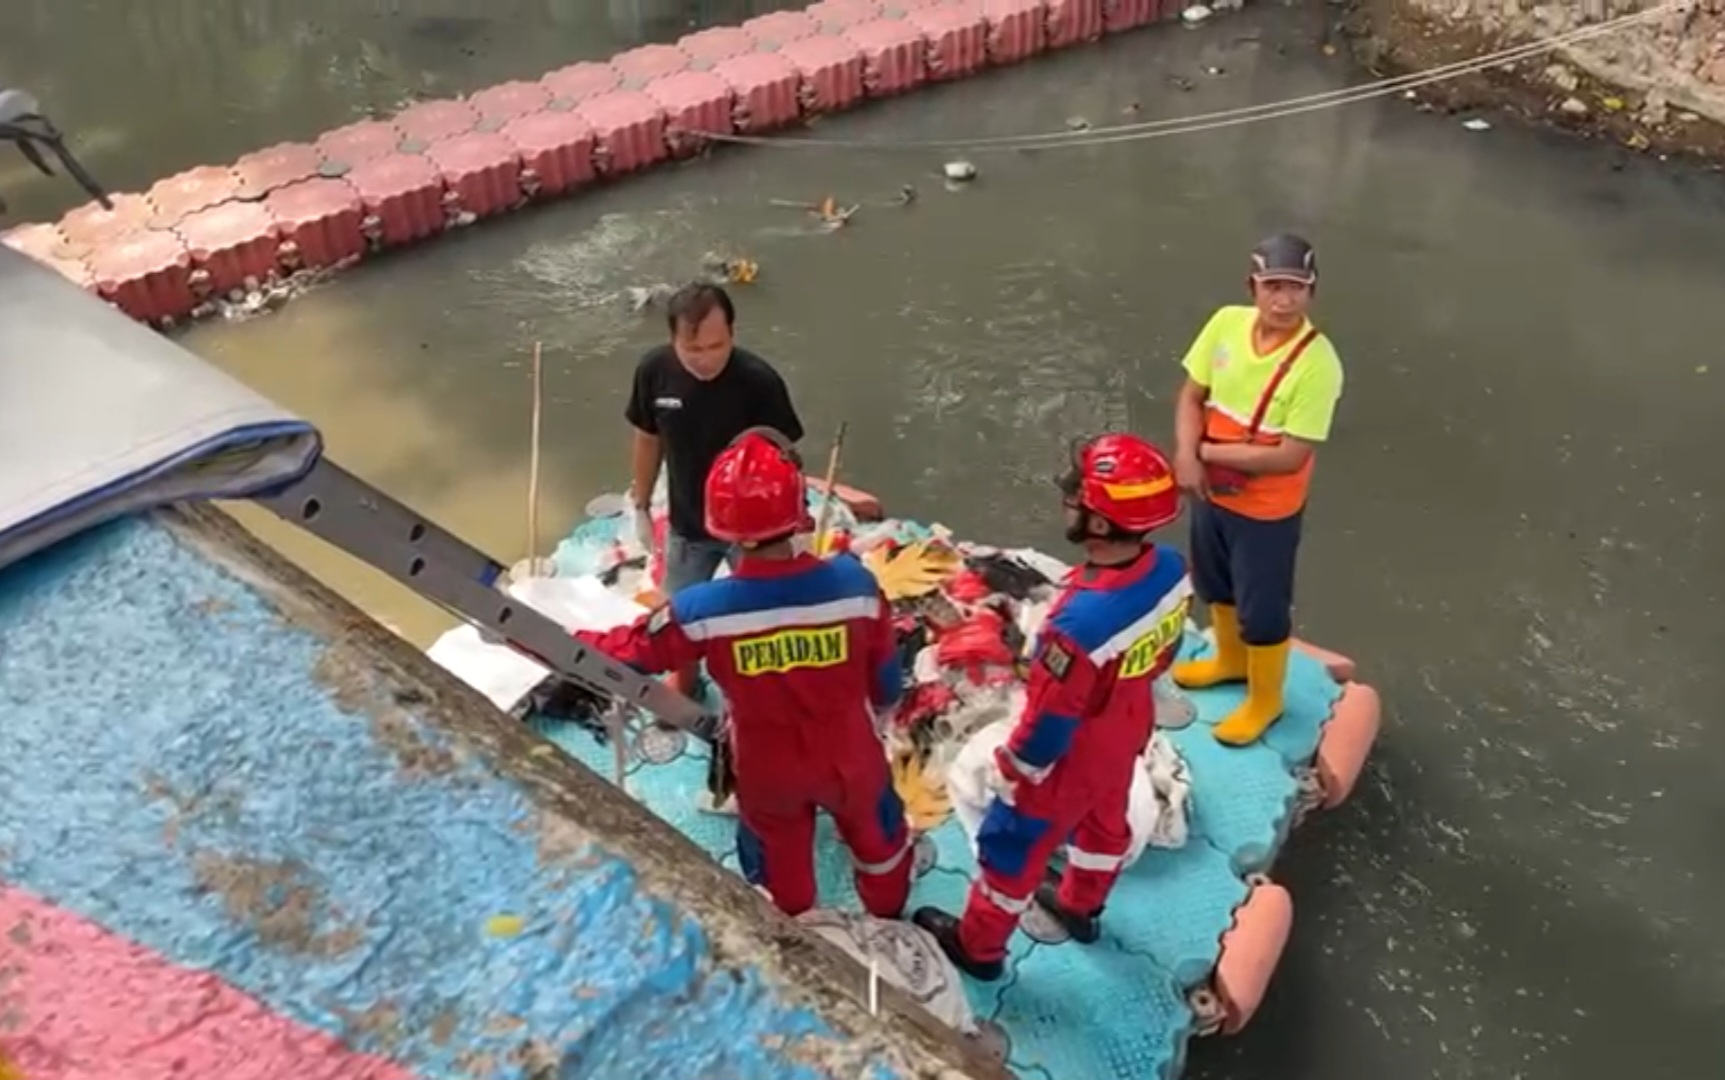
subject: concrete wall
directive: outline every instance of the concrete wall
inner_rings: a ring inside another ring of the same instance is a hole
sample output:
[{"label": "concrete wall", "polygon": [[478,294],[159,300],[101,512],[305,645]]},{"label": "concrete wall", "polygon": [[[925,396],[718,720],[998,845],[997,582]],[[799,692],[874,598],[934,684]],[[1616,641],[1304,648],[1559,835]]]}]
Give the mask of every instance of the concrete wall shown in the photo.
[{"label": "concrete wall", "polygon": [[0,1011],[0,1076],[201,1080],[449,1077],[665,1080],[959,1080],[999,1075],[895,994],[878,1020],[861,1007],[865,976],[855,963],[783,922],[762,899],[602,779],[571,761],[211,510],[189,510],[104,528],[0,573]]},{"label": "concrete wall", "polygon": [[[1644,109],[1648,122],[1664,123],[1670,111],[1686,111],[1725,124],[1725,0],[1689,0],[1685,5],[1646,23],[1559,49],[1556,58],[1602,81],[1647,96]],[[1535,3],[1530,0],[1394,0],[1408,8],[1518,41],[1549,37],[1603,19],[1659,6],[1661,0],[1565,0],[1561,3]]]}]

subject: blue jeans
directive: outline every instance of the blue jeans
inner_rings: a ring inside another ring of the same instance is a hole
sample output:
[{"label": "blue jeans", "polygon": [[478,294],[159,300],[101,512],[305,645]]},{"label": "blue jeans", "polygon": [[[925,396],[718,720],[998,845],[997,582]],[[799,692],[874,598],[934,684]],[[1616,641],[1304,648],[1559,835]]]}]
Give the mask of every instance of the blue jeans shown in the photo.
[{"label": "blue jeans", "polygon": [[710,580],[723,562],[735,566],[736,551],[733,546],[722,541],[708,539],[694,540],[668,532],[665,547],[665,566],[662,590],[666,596],[673,596],[689,586]]}]

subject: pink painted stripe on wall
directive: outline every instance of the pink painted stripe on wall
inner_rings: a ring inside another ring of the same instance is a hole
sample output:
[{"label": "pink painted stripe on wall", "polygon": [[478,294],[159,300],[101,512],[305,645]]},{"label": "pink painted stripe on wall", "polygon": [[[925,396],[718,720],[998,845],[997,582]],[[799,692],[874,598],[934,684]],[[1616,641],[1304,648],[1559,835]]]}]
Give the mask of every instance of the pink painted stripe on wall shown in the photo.
[{"label": "pink painted stripe on wall", "polygon": [[212,974],[179,967],[136,944],[19,889],[0,882],[0,1078],[28,1080],[413,1080],[411,1073],[392,1062],[349,1050],[329,1035],[279,1015]]}]

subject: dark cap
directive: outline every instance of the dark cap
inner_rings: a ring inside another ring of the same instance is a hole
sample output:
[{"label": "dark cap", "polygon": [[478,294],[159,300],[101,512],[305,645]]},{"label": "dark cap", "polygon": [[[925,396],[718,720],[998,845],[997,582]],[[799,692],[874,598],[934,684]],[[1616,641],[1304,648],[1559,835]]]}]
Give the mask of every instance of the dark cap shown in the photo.
[{"label": "dark cap", "polygon": [[1258,281],[1285,280],[1309,285],[1315,284],[1318,272],[1315,251],[1308,241],[1292,233],[1279,233],[1260,242],[1253,250],[1251,276]]}]

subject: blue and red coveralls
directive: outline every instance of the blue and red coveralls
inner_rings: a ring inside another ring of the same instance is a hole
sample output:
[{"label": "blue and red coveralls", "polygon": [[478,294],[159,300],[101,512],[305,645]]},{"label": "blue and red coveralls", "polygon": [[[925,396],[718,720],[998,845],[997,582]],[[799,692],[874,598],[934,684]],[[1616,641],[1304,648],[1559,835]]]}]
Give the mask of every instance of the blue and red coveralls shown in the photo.
[{"label": "blue and red coveralls", "polygon": [[794,916],[816,903],[814,859],[815,810],[827,810],[852,855],[857,893],[867,911],[879,917],[899,917],[907,900],[912,866],[906,817],[869,707],[892,708],[902,692],[902,674],[888,605],[871,573],[855,557],[762,559],[744,554],[731,577],[691,585],[635,624],[605,633],[577,636],[615,659],[655,674],[701,660],[728,700],[738,813],[738,856],[747,879],[766,888],[780,909]]},{"label": "blue and red coveralls", "polygon": [[1150,546],[1138,559],[1122,567],[1086,566],[1073,570],[1039,634],[1032,659],[1025,710],[997,757],[1005,788],[991,804],[977,834],[979,876],[972,886],[958,932],[965,954],[981,962],[1001,959],[1016,926],[1042,881],[1054,851],[1066,844],[1068,864],[1057,891],[1060,908],[1082,916],[1100,912],[1118,875],[1131,840],[1127,812],[1131,783],[1154,728],[1152,681],[1171,664],[1180,643],[1192,595],[1184,558],[1172,549]]}]

